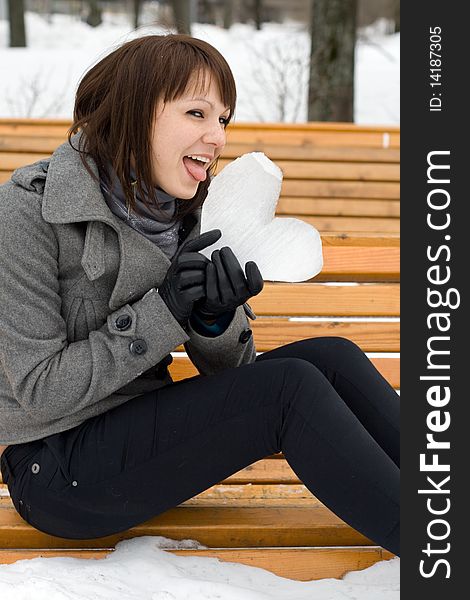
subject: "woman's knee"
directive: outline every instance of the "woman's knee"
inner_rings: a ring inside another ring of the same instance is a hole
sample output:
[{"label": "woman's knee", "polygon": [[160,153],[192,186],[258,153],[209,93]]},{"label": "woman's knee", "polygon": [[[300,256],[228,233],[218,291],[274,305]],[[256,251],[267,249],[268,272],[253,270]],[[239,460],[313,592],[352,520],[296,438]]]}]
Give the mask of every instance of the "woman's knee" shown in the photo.
[{"label": "woman's knee", "polygon": [[326,337],[312,338],[305,340],[307,348],[309,347],[316,353],[325,358],[337,359],[341,361],[348,361],[351,357],[364,356],[364,353],[358,345],[349,339],[339,336],[324,336]]},{"label": "woman's knee", "polygon": [[328,384],[322,372],[316,366],[306,359],[295,357],[287,357],[285,358],[276,360],[276,368],[281,376],[282,386],[281,386],[284,391],[284,396],[290,397],[299,393],[300,389],[310,390],[320,383]]},{"label": "woman's knee", "polygon": [[350,339],[338,336],[328,338],[331,348],[337,352],[344,353],[351,353],[355,354],[359,353],[363,354],[363,352],[357,344]]},{"label": "woman's knee", "polygon": [[[285,389],[288,384],[292,383],[297,385],[305,380],[311,381],[321,376],[320,371],[310,362],[306,359],[297,357],[282,357],[278,358],[274,358],[268,361],[261,361],[257,363],[259,366],[257,370],[259,375],[268,387],[271,387],[274,382],[272,378],[276,380],[275,385],[279,391]],[[264,369],[268,371],[263,373]]]}]

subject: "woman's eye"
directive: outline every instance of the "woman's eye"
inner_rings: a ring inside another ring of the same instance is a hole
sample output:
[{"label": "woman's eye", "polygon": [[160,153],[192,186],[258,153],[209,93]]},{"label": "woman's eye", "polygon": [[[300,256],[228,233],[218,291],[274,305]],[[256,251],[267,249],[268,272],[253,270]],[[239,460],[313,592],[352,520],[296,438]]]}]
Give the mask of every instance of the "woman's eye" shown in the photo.
[{"label": "woman's eye", "polygon": [[[204,118],[204,115],[202,111],[196,110],[189,110],[188,113],[199,118]],[[228,117],[220,117],[220,123],[225,127],[228,125],[229,119]]]}]

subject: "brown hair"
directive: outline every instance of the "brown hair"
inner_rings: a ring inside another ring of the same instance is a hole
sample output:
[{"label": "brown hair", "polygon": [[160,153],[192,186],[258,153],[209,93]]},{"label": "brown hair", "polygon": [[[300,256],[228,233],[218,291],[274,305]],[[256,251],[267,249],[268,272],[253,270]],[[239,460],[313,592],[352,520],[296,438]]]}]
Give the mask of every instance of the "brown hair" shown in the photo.
[{"label": "brown hair", "polygon": [[[135,157],[136,188],[147,206],[156,208],[152,198],[150,205],[144,191],[156,187],[152,177],[151,156],[151,137],[156,107],[159,100],[172,101],[182,96],[192,76],[197,75],[197,90],[204,90],[206,74],[214,78],[222,103],[231,109],[227,124],[233,116],[236,100],[236,89],[233,75],[227,62],[216,49],[204,41],[181,34],[144,36],[126,43],[112,52],[89,70],[82,79],[77,89],[72,126],[68,132],[68,139],[71,146],[71,136],[81,130],[85,133],[78,149],[82,162],[93,179],[97,179],[87,163],[85,156],[91,157],[106,178],[106,164],[111,164],[122,186],[129,205],[135,209],[133,188],[131,184],[130,165],[131,154]],[[190,200],[177,200],[177,216],[181,219],[201,206],[206,198],[208,189],[216,164],[210,166],[206,180],[200,183],[194,197]]]}]

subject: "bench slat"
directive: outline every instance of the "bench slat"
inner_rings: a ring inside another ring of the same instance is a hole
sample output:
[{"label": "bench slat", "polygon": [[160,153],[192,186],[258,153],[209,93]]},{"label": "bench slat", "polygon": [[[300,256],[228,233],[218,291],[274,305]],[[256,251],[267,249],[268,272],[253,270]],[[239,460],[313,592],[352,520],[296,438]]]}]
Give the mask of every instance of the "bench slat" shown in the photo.
[{"label": "bench slat", "polygon": [[352,232],[343,233],[329,232],[323,232],[321,236],[323,246],[357,246],[380,247],[400,247],[400,238],[399,233],[390,233],[386,234],[379,232],[374,232],[369,232],[356,233]]},{"label": "bench slat", "polygon": [[337,217],[325,216],[305,217],[298,215],[292,215],[292,217],[300,219],[314,226],[322,235],[328,232],[336,233],[340,234],[346,232],[356,235],[363,235],[368,232],[379,232],[383,235],[399,234],[400,228],[400,223],[399,219],[388,218],[364,217]]},{"label": "bench slat", "polygon": [[[399,359],[393,358],[373,358],[371,361],[377,369],[384,377],[389,382],[391,386],[397,389],[400,387],[400,364]],[[183,379],[193,377],[199,374],[196,368],[192,363],[189,358],[183,357],[176,357],[173,361],[169,368],[170,373],[174,381],[179,381]]]},{"label": "bench slat", "polygon": [[222,155],[225,158],[235,158],[249,152],[262,152],[273,161],[284,160],[320,161],[385,163],[396,164],[400,163],[400,148],[396,148],[340,146],[325,146],[309,144],[299,145],[273,144],[261,141],[239,142],[232,141],[229,136]]},{"label": "bench slat", "polygon": [[398,218],[400,215],[400,201],[396,200],[333,198],[297,197],[283,197],[281,196],[276,207],[276,215],[290,215],[295,214],[309,216],[327,215],[334,216],[358,216],[389,217]]},{"label": "bench slat", "polygon": [[[262,142],[254,143],[240,143],[228,141],[223,151],[222,157],[233,159],[247,153],[256,151],[265,153],[271,160],[326,161],[341,163],[389,163],[396,166],[400,160],[400,152],[398,148],[339,147],[329,146],[316,146],[312,145],[296,146],[291,145],[286,148],[285,144],[271,144]],[[19,132],[11,131],[3,126],[0,119],[0,152],[18,152],[50,154],[67,139],[66,130],[61,134],[57,134],[52,130],[46,135],[23,134]]]},{"label": "bench slat", "polygon": [[322,250],[323,254],[324,266],[321,273],[312,280],[317,281],[339,280],[339,276],[342,280],[357,281],[400,281],[400,248],[395,248],[347,247],[338,247],[324,246]]},{"label": "bench slat", "polygon": [[[282,170],[284,179],[329,180],[375,181],[394,182],[399,182],[400,178],[399,164],[350,163],[326,162],[312,162],[289,160],[285,157],[284,160],[275,160],[276,165]],[[219,159],[216,173],[220,172],[224,167],[232,161],[225,159]]]},{"label": "bench slat", "polygon": [[249,484],[219,484],[182,503],[186,506],[227,506],[246,507],[295,506],[319,506],[323,504],[302,484],[260,484],[249,482]]},{"label": "bench slat", "polygon": [[2,506],[0,510],[0,548],[106,548],[114,546],[118,541],[145,535],[157,535],[179,540],[190,538],[208,546],[221,548],[226,547],[307,546],[365,546],[373,545],[371,541],[350,527],[326,508],[318,506],[305,507],[243,508],[223,507],[225,508],[178,506],[126,531],[101,538],[88,540],[70,540],[48,535],[33,528],[20,517],[13,507]]},{"label": "bench slat", "polygon": [[290,485],[303,485],[284,457],[282,453],[280,453],[260,460],[231,475],[217,485],[229,486],[234,485],[238,488],[244,484],[248,483],[269,485],[270,486],[283,484],[286,490],[286,495],[291,489]]},{"label": "bench slat", "polygon": [[[358,125],[354,123],[338,121],[312,121],[297,123],[246,121],[243,121],[235,124],[237,128],[244,130],[263,129],[282,130],[308,130],[331,131],[353,131],[362,130],[368,132],[387,131],[396,132],[400,132],[400,126],[388,125],[384,126],[371,124],[372,125]],[[16,126],[24,125],[33,126],[41,126],[45,124],[58,125],[69,125],[71,121],[66,118],[54,118],[14,117],[2,117],[0,122],[9,123]],[[230,127],[234,126],[234,122],[231,122]]]},{"label": "bench slat", "polygon": [[278,316],[399,316],[400,284],[370,284],[366,283],[354,285],[330,285],[319,283],[294,283],[266,282],[262,291],[259,295],[251,297],[249,303],[257,315]]},{"label": "bench slat", "polygon": [[321,145],[345,146],[385,148],[391,147],[397,149],[400,145],[400,135],[396,133],[355,131],[345,132],[334,131],[330,132],[275,130],[258,130],[256,129],[244,131],[240,129],[232,128],[228,133],[227,137],[230,142],[246,142],[255,144],[261,142],[272,144],[297,145],[306,145],[310,144]]},{"label": "bench slat", "polygon": [[[354,342],[365,352],[400,352],[400,322],[379,322],[375,321],[365,322],[329,321],[293,321],[288,317],[271,318],[267,317],[260,317],[250,323],[253,333],[256,348],[260,353],[300,340],[317,337],[326,337],[337,336],[347,338]],[[183,350],[183,346],[179,346],[178,350]]]},{"label": "bench slat", "polygon": [[285,179],[282,181],[281,196],[289,196],[339,198],[357,198],[366,199],[370,198],[399,200],[400,196],[400,184],[393,182],[375,182],[353,181],[336,181]]},{"label": "bench slat", "polygon": [[12,172],[16,169],[22,166],[34,163],[38,161],[49,157],[51,155],[48,153],[32,153],[2,152],[0,156],[1,156],[1,164],[2,172],[8,171]]},{"label": "bench slat", "polygon": [[31,122],[22,124],[9,119],[0,119],[0,136],[39,137],[43,138],[50,137],[58,137],[65,139],[71,123],[70,121],[58,121],[55,123],[46,121],[36,124]]},{"label": "bench slat", "polygon": [[[235,124],[238,129],[251,131],[255,130],[308,131],[346,132],[355,132],[359,131],[368,132],[379,132],[388,131],[392,133],[400,133],[400,127],[393,125],[359,125],[349,122],[323,121],[312,121],[297,123],[245,121]],[[28,118],[23,120],[28,123]],[[55,122],[52,118],[51,122]]]}]

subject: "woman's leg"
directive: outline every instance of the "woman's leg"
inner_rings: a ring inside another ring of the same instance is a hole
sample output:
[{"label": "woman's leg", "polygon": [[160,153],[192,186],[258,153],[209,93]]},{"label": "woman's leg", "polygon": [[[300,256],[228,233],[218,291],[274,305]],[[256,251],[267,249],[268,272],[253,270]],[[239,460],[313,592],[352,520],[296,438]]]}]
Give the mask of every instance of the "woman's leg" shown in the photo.
[{"label": "woman's leg", "polygon": [[325,376],[362,424],[395,463],[400,467],[400,405],[399,396],[358,346],[346,338],[336,337],[321,337],[298,341],[275,349],[258,356],[256,361],[292,357],[301,358],[316,366]]},{"label": "woman's leg", "polygon": [[41,531],[68,538],[94,538],[125,530],[181,503],[263,457],[282,451],[292,468],[309,489],[335,513],[363,534],[394,553],[398,553],[399,501],[399,470],[346,405],[323,374],[309,362],[296,358],[282,358],[256,362],[206,377],[199,376],[169,385],[134,399],[69,431],[47,437],[15,474],[15,445],[6,450],[14,478],[18,475],[21,482],[14,499],[16,507],[22,501],[22,516]]}]

